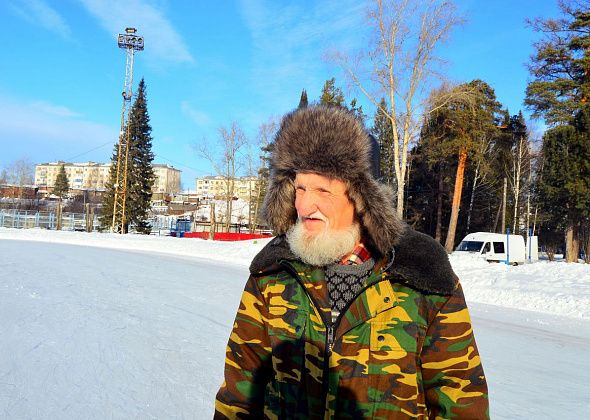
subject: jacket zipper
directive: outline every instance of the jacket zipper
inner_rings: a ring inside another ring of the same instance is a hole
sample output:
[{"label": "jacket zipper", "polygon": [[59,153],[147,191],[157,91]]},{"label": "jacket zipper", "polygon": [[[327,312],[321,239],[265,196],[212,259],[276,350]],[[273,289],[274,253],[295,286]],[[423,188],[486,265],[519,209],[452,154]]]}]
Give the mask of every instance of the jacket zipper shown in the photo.
[{"label": "jacket zipper", "polygon": [[303,281],[294,269],[285,261],[281,261],[280,263],[298,282],[301,286],[304,292],[308,297],[312,304],[316,309],[320,317],[326,328],[326,333],[324,357],[324,362],[322,380],[322,391],[323,403],[322,405],[325,410],[327,396],[329,389],[329,360],[334,343],[334,333],[340,323],[342,317],[355,300],[366,290],[376,284],[385,280],[380,280],[365,286],[346,304],[338,316],[334,323],[332,323],[325,319],[320,307],[313,297],[308,293]]},{"label": "jacket zipper", "polygon": [[322,378],[322,406],[325,410],[327,397],[329,389],[329,360],[334,342],[334,325],[325,318],[320,306],[310,294],[308,293],[302,280],[296,271],[285,261],[281,261],[280,263],[298,282],[319,315],[326,329],[324,360]]}]

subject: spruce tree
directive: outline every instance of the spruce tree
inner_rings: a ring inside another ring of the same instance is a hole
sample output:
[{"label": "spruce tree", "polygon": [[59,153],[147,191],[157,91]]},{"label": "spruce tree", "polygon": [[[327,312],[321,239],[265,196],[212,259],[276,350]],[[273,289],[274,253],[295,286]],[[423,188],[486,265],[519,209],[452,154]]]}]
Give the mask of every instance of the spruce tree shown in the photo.
[{"label": "spruce tree", "polygon": [[571,255],[566,255],[567,260],[571,262],[577,261],[578,247],[575,235],[584,224],[588,224],[590,216],[590,107],[584,107],[576,116],[571,124],[558,126],[547,131],[543,138],[542,152],[543,162],[542,169],[536,185],[537,197],[543,212],[544,225],[541,231],[541,240],[551,239],[555,232],[562,231],[574,235],[566,246]]},{"label": "spruce tree", "polygon": [[[124,231],[127,232],[129,225],[134,226],[136,231],[142,233],[149,233],[151,228],[147,220],[152,194],[152,188],[155,178],[152,166],[153,159],[151,129],[150,120],[147,108],[146,87],[143,78],[139,84],[135,100],[130,113],[129,123],[123,135],[125,139],[129,139],[129,146],[126,201],[125,213],[126,217]],[[115,190],[114,186],[116,179],[116,167],[118,155],[118,145],[115,145],[110,173],[111,177],[107,186],[103,202],[103,210],[101,221],[103,228],[110,228],[112,220],[113,203]],[[124,162],[123,156],[120,162]],[[124,182],[120,178],[120,183]]]},{"label": "spruce tree", "polygon": [[308,105],[308,98],[307,94],[306,89],[303,89],[301,94],[299,103],[298,108],[306,108]]},{"label": "spruce tree", "polygon": [[56,177],[55,186],[54,184],[53,194],[61,199],[66,196],[69,191],[69,184],[64,165],[61,165],[60,169]]}]

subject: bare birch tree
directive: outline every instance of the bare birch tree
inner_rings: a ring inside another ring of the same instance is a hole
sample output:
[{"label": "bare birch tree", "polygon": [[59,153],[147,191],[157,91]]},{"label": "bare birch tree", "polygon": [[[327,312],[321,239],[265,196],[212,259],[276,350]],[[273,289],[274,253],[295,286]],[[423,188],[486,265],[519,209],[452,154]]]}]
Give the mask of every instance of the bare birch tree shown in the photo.
[{"label": "bare birch tree", "polygon": [[[528,184],[530,168],[530,158],[531,160],[530,146],[527,134],[519,135],[515,142],[514,149],[514,155],[512,163],[512,169],[510,178],[510,184],[513,194],[514,203],[513,226],[513,232],[516,233],[520,218],[519,216],[521,203],[520,199],[524,191],[528,191]],[[526,185],[522,183],[526,181]]]},{"label": "bare birch tree", "polygon": [[[409,146],[419,134],[421,115],[424,111],[422,101],[430,90],[437,77],[434,66],[438,60],[435,54],[435,49],[448,35],[453,27],[460,23],[461,19],[457,16],[455,7],[452,0],[374,0],[368,15],[368,19],[374,38],[373,44],[360,58],[355,65],[343,54],[337,54],[333,57],[342,67],[355,86],[360,89],[369,100],[391,120],[391,127],[394,140],[394,170],[397,181],[397,214],[403,218],[405,188],[407,180]],[[386,97],[386,110],[380,104],[380,97]],[[363,68],[367,68],[368,76],[364,76]]]},{"label": "bare birch tree", "polygon": [[225,231],[228,232],[231,224],[232,208],[233,199],[235,191],[235,178],[242,165],[242,162],[239,153],[243,147],[247,144],[247,137],[238,123],[234,121],[229,127],[221,127],[218,129],[219,133],[219,138],[217,144],[218,150],[216,151],[206,140],[198,148],[199,154],[209,161],[218,175],[223,177],[225,184],[226,215],[225,220]]},{"label": "bare birch tree", "polygon": [[5,172],[6,179],[7,183],[21,187],[25,185],[32,185],[34,182],[35,165],[27,158],[23,158],[16,160],[6,167]]}]

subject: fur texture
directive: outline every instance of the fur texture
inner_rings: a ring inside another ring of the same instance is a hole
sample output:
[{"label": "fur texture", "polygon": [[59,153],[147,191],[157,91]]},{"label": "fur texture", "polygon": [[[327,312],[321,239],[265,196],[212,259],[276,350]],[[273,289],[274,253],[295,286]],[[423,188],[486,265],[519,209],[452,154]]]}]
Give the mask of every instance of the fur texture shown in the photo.
[{"label": "fur texture", "polygon": [[[455,289],[458,279],[451,266],[446,252],[441,245],[429,236],[406,228],[398,243],[393,249],[394,253],[389,253],[389,260],[383,270],[390,272],[393,281],[403,283],[423,292],[436,294],[451,295]],[[264,247],[251,263],[250,270],[251,274],[257,276],[264,275],[282,269],[279,264],[281,260],[294,260],[298,259],[291,251],[285,237],[281,235],[276,237]]]},{"label": "fur texture", "polygon": [[342,180],[348,184],[348,194],[353,203],[368,244],[384,256],[394,247],[405,225],[398,218],[394,210],[392,192],[374,179],[371,173],[371,144],[367,133],[361,123],[348,111],[334,107],[315,106],[296,110],[284,117],[274,142],[274,147],[270,162],[271,176],[263,208],[264,218],[277,234],[284,234],[296,222],[297,214],[294,206],[295,192],[293,181],[297,172],[310,172]]}]

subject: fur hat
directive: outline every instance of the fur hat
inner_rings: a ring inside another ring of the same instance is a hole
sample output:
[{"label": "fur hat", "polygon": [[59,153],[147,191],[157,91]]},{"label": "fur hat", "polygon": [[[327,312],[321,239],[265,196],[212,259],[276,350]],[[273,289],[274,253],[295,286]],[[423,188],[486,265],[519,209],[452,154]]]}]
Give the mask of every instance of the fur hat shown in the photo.
[{"label": "fur hat", "polygon": [[373,177],[371,157],[372,151],[370,139],[362,124],[347,110],[335,107],[313,106],[296,110],[284,117],[275,138],[270,163],[270,180],[263,208],[264,218],[277,234],[285,234],[298,218],[294,204],[295,196],[294,180],[297,172],[310,172],[342,180],[348,184],[348,194],[355,207],[356,213],[364,232],[364,237],[374,249],[384,255],[391,251],[405,226],[395,214],[391,189],[380,183]]}]

